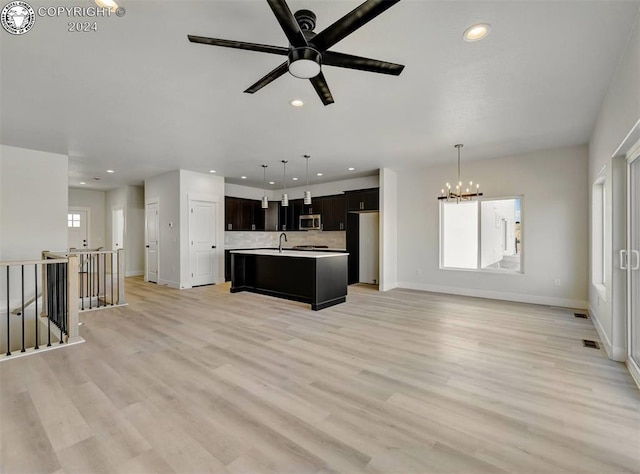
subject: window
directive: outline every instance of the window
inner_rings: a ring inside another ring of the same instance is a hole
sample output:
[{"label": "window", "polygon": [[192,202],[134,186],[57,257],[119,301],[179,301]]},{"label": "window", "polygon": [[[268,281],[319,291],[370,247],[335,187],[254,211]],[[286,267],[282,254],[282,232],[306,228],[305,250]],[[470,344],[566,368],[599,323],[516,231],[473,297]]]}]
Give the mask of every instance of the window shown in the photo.
[{"label": "window", "polygon": [[593,185],[592,190],[592,256],[591,260],[592,264],[592,283],[599,292],[602,298],[605,298],[606,289],[605,266],[605,213],[606,207],[605,203],[606,195],[606,169],[603,169]]},{"label": "window", "polygon": [[515,198],[483,199],[476,201],[442,202],[440,226],[441,234],[440,256],[441,268],[522,273],[521,257],[522,253],[522,197]]},{"label": "window", "polygon": [[79,228],[80,226],[80,214],[75,214],[69,213],[68,216],[68,227],[72,227]]}]

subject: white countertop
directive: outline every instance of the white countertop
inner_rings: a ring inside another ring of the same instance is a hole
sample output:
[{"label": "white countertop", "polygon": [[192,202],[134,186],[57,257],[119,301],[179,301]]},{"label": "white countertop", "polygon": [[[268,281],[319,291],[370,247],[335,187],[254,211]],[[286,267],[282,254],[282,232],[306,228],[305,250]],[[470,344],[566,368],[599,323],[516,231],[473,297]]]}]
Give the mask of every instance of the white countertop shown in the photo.
[{"label": "white countertop", "polygon": [[284,249],[281,253],[276,249],[254,249],[252,250],[249,249],[245,250],[232,250],[231,253],[255,255],[266,255],[284,257],[318,258],[327,258],[339,256],[345,256],[349,253],[343,252],[333,252],[311,251],[303,251]]}]

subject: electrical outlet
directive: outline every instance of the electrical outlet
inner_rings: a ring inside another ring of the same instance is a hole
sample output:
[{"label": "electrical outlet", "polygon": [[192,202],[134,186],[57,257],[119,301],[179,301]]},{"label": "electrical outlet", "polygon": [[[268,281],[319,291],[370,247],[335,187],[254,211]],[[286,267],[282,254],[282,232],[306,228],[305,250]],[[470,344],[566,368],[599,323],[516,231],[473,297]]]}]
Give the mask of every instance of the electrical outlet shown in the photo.
[{"label": "electrical outlet", "polygon": [[561,280],[558,278],[557,277],[554,281],[554,286],[558,287],[561,286]]}]

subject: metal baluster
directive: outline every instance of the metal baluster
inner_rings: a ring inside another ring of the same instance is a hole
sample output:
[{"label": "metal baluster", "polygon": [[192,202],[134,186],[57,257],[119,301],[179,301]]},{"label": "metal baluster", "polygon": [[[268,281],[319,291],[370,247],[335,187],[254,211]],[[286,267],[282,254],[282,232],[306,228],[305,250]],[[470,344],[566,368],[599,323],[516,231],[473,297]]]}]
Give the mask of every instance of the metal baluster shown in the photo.
[{"label": "metal baluster", "polygon": [[66,263],[62,263],[63,277],[63,318],[64,330],[65,334],[69,335],[69,319],[68,321],[69,313],[68,286],[68,268],[69,270],[68,259]]},{"label": "metal baluster", "polygon": [[85,273],[84,272],[84,254],[80,253],[80,287],[81,307],[84,312],[84,284],[85,286],[84,277]]},{"label": "metal baluster", "polygon": [[115,305],[114,304],[113,289],[114,291],[113,273],[114,275],[113,258],[113,251],[111,254],[110,252],[111,272],[111,306]]},{"label": "metal baluster", "polygon": [[90,253],[88,256],[89,260],[89,270],[88,274],[89,282],[89,292],[90,296],[89,305],[89,309],[92,309],[93,287],[93,257]]},{"label": "metal baluster", "polygon": [[117,262],[116,266],[117,270],[117,293],[119,299],[120,291],[119,293],[120,281],[119,275],[120,267],[120,252],[118,252],[116,253],[117,257]]},{"label": "metal baluster", "polygon": [[59,310],[58,313],[58,320],[60,331],[60,339],[59,344],[63,344],[63,330],[64,308],[64,303],[63,288],[61,292],[60,281],[63,277],[62,272],[63,274],[63,268],[61,268],[61,264],[56,264],[58,276],[57,280],[58,292],[59,290],[58,305]]},{"label": "metal baluster", "polygon": [[35,349],[39,349],[39,340],[38,325],[39,321],[38,310],[38,265],[34,263],[34,269],[35,291],[35,295],[34,299],[35,305],[35,318],[34,316],[35,324]]},{"label": "metal baluster", "polygon": [[9,272],[11,267],[7,264],[6,270],[6,274],[7,282],[6,280],[7,292],[7,347],[7,351],[6,356],[11,356],[10,347],[10,314],[11,316],[10,307],[10,282],[9,278],[10,276]]},{"label": "metal baluster", "polygon": [[47,316],[48,340],[47,347],[51,346],[51,330],[50,326],[51,322],[51,314],[52,306],[51,287],[50,281],[51,273],[51,265],[46,265],[46,275],[47,297],[47,303],[48,301],[47,310]]},{"label": "metal baluster", "polygon": [[106,285],[106,268],[107,254],[101,254],[103,259],[103,279],[104,293],[103,306],[107,306],[106,296],[107,298]]},{"label": "metal baluster", "polygon": [[96,261],[97,269],[96,273],[97,277],[97,286],[96,290],[97,300],[97,306],[99,309],[100,305],[100,258],[100,254],[96,254]]},{"label": "metal baluster", "polygon": [[24,265],[21,265],[21,308],[22,312],[21,314],[22,336],[21,340],[22,344],[21,352],[25,352],[25,311],[24,288]]}]

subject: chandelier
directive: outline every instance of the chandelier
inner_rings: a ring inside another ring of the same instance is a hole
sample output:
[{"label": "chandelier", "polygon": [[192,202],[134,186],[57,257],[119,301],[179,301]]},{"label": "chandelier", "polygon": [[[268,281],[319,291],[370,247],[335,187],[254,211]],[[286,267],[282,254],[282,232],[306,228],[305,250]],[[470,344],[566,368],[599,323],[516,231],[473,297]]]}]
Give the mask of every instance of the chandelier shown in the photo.
[{"label": "chandelier", "polygon": [[470,200],[474,197],[482,196],[484,194],[479,192],[479,184],[476,184],[474,189],[473,181],[469,181],[468,187],[463,186],[461,178],[460,151],[464,144],[457,144],[453,146],[457,149],[457,180],[454,188],[448,181],[445,186],[441,191],[441,195],[437,197],[440,200],[448,200],[446,201],[454,200],[457,202]]}]

